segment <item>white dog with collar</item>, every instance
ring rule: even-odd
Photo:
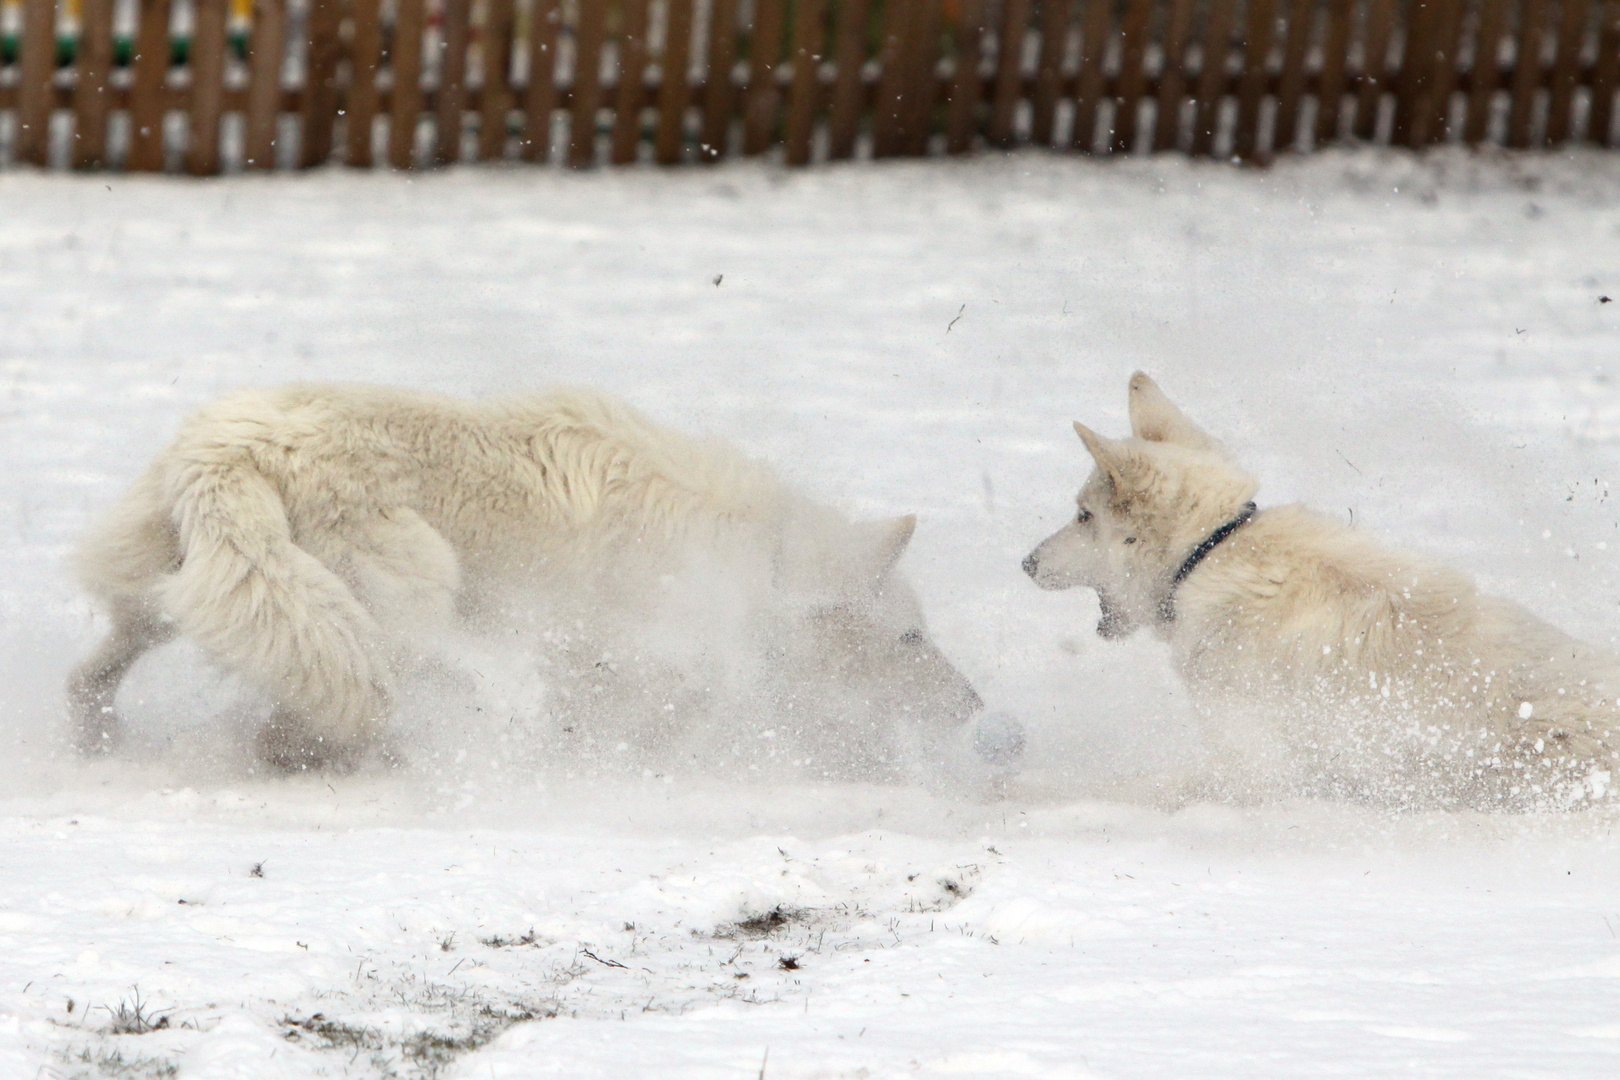
[[[1532,807],[1567,805],[1603,796],[1620,749],[1620,659],[1576,641],[1510,601],[1482,595],[1465,574],[1384,545],[1366,534],[1297,505],[1254,510],[1258,483],[1176,407],[1147,375],[1137,372],[1128,385],[1132,437],[1113,441],[1075,424],[1096,465],[1079,494],[1076,518],[1030,553],[1023,568],[1043,589],[1094,588],[1101,601],[1100,635],[1114,639],[1146,626],[1171,645],[1176,666],[1196,698],[1212,753],[1209,765],[1195,776],[1151,782],[1173,801],[1205,797],[1245,799],[1272,794],[1344,794],[1385,803]]]

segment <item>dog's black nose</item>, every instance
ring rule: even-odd
[[[1038,560],[1036,554],[1033,552],[1022,561],[1022,568],[1027,575],[1034,579],[1038,569]]]

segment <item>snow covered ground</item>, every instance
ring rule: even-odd
[[[1017,569],[1020,557],[1066,517],[1086,463],[1068,421],[1123,432],[1126,377],[1143,367],[1263,477],[1261,505],[1300,499],[1454,563],[1590,641],[1620,638],[1620,302],[1620,192],[1617,158],[1323,155],[1262,173],[1170,159],[1091,162],[1029,154],[1001,160],[864,165],[793,173],[758,166],[588,175],[473,169],[412,178],[331,173],[211,181],[0,174],[0,1035],[0,1077],[930,1077],[1610,1077],[1620,1069],[1620,810],[1553,816],[1380,813],[1327,802],[1161,812],[1086,798],[1095,779],[1192,758],[1199,748],[1160,645],[1096,640],[1091,596],[1038,593]],[[716,769],[694,780],[517,771],[442,732],[400,770],[291,780],[253,774],[237,757],[188,753],[228,689],[182,648],[151,657],[125,694],[140,739],[123,759],[86,765],[66,748],[59,686],[97,626],[63,567],[73,540],[192,408],[230,386],[309,378],[384,381],[469,394],[572,381],[605,387],[677,426],[725,435],[851,514],[919,513],[909,567],[939,642],[992,704],[1024,718],[1031,766],[1008,796],[797,781],[765,785]]]

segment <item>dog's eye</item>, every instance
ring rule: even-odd
[[[1077,515],[1076,520],[1076,524],[1084,524],[1090,521],[1093,516],[1091,510],[1084,508],[1080,508]]]

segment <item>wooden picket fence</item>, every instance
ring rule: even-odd
[[[0,0],[0,161],[209,174],[236,168],[308,167],[334,161],[408,168],[470,160],[679,163],[780,150],[786,162],[949,153],[1030,144],[1094,153],[1173,151],[1254,161],[1352,139],[1419,148],[1441,142],[1536,147],[1576,142],[1616,146],[1615,97],[1620,81],[1620,0]]]

